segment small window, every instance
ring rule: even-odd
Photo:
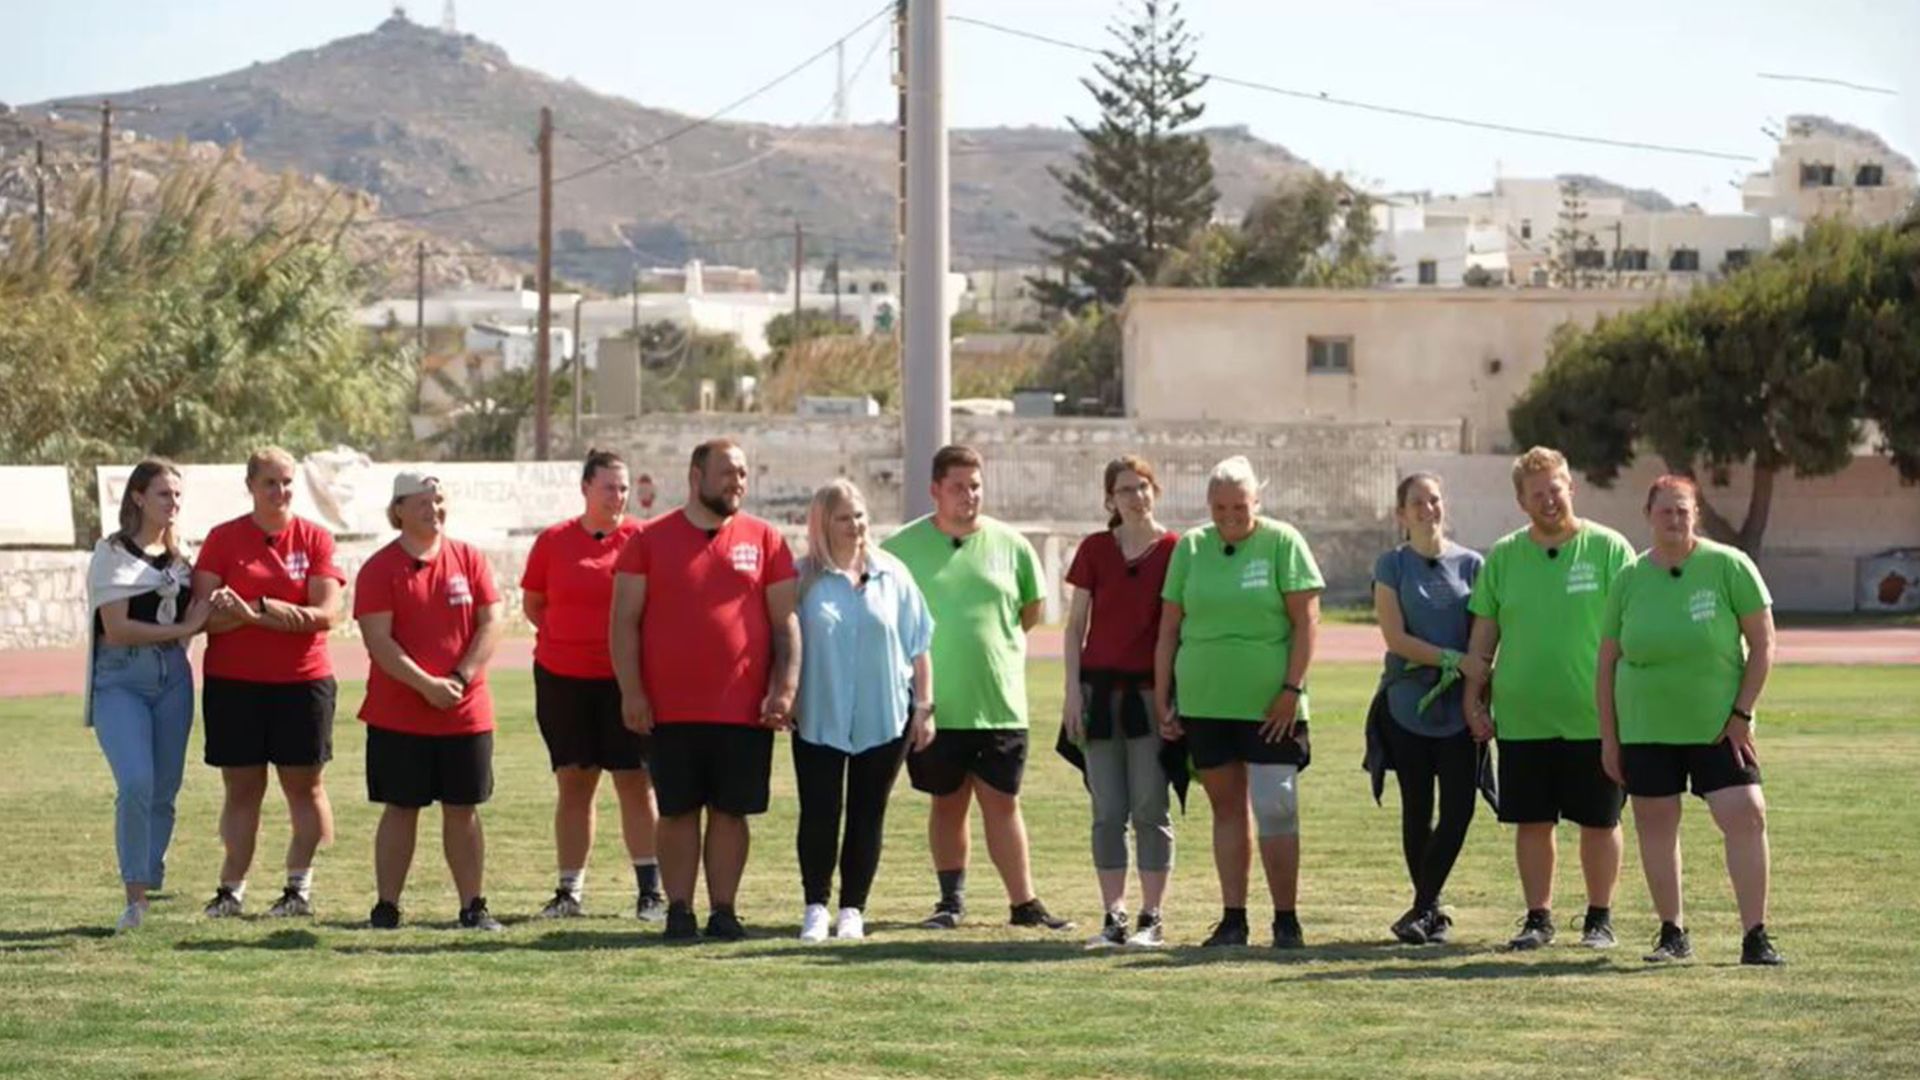
[[[1353,371],[1352,352],[1354,340],[1350,337],[1308,337],[1308,373],[1339,373],[1348,374]]]
[[[1677,248],[1671,252],[1669,270],[1675,272],[1697,272],[1700,268],[1699,252],[1695,249]]]
[[[1531,240],[1533,235],[1532,223],[1530,219],[1522,219],[1520,226],[1520,238],[1523,240]]]
[[[1646,249],[1630,248],[1625,248],[1616,252],[1614,260],[1614,269],[1624,271],[1646,271],[1649,266],[1649,253]]]
[[[1437,260],[1419,260],[1418,267],[1418,284],[1423,285],[1437,285]]]
[[[1753,253],[1749,249],[1736,248],[1727,250],[1723,269],[1727,272],[1737,271],[1750,265]]]
[[[1576,249],[1573,253],[1573,264],[1575,268],[1590,270],[1604,269],[1606,264],[1605,252],[1598,248]]]
[[[1859,166],[1855,179],[1855,187],[1881,187],[1884,183],[1884,172],[1883,165],[1870,163]]]
[[[1830,164],[1811,162],[1804,162],[1801,166],[1801,187],[1832,187],[1835,182],[1835,167]]]

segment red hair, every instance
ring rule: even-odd
[[[1659,494],[1664,491],[1686,494],[1697,507],[1700,503],[1700,492],[1697,482],[1692,478],[1675,474],[1664,474],[1655,479],[1649,488],[1644,512],[1650,513]]]

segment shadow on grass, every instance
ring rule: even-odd
[[[1507,979],[1535,980],[1560,976],[1634,973],[1642,969],[1616,966],[1606,958],[1597,956],[1574,960],[1530,961],[1506,959],[1490,954],[1484,959],[1456,964],[1426,962],[1413,964],[1381,965],[1348,970],[1307,972],[1296,977],[1299,982],[1389,981],[1398,980],[1444,980],[1481,981]],[[1445,956],[1435,955],[1432,960],[1445,960]]]
[[[188,952],[223,952],[243,950],[286,951],[309,949],[319,946],[320,938],[310,930],[289,928],[274,931],[260,938],[247,940],[237,939],[195,940],[182,941],[175,946],[176,950]]]
[[[0,943],[52,942],[63,939],[109,938],[115,936],[112,926],[74,926],[56,929],[14,930],[0,930]]]
[[[513,951],[560,952],[672,947],[677,943],[665,943],[657,932],[627,931],[586,931],[556,930],[531,939],[501,934],[480,934],[458,930],[451,926],[431,927],[418,924],[410,929],[429,929],[446,932],[446,939],[428,942],[410,940],[390,942],[384,940],[388,932],[368,931],[353,942],[337,945],[334,951],[345,954],[388,955],[431,955],[445,953],[491,953]]]

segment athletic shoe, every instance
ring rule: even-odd
[[[942,900],[936,904],[932,914],[918,925],[921,929],[932,930],[956,930],[964,918],[964,907],[957,903]]]
[[[1126,946],[1128,939],[1128,918],[1124,910],[1109,910],[1105,915],[1100,932],[1089,939],[1086,943],[1087,949],[1101,949]]]
[[[677,904],[670,904],[665,913],[663,940],[686,942],[697,941],[700,937],[698,921],[690,907]]]
[[[830,917],[827,907],[823,904],[809,904],[805,906],[799,937],[800,941],[814,943],[823,942],[828,938]]]
[[[1582,935],[1579,943],[1584,947],[1596,949],[1612,949],[1617,943],[1609,917],[1593,918],[1581,916]]]
[[[270,918],[309,917],[313,915],[310,899],[295,888],[289,887],[284,889],[282,894],[265,913]]]
[[[1219,947],[1243,947],[1249,944],[1249,928],[1244,921],[1228,921],[1224,919],[1215,925],[1209,936],[1201,945],[1206,948]]]
[[[1689,936],[1683,928],[1670,923],[1662,923],[1654,948],[1644,956],[1644,960],[1650,963],[1659,963],[1684,960],[1691,958],[1692,950]]]
[[[1305,944],[1303,930],[1296,914],[1288,913],[1281,915],[1276,915],[1272,923],[1273,941],[1273,948],[1289,950],[1303,948]]]
[[[1158,913],[1143,912],[1138,916],[1135,932],[1127,940],[1126,944],[1131,947],[1140,948],[1159,948],[1165,945],[1162,918]]]
[[[1449,943],[1453,924],[1451,917],[1435,909],[1427,912],[1424,917],[1421,929],[1428,944],[1440,945]]]
[[[1555,930],[1550,913],[1535,914],[1530,912],[1521,920],[1521,930],[1507,944],[1507,948],[1512,951],[1531,951],[1545,946],[1554,939]]]
[[[398,929],[401,923],[401,912],[396,903],[380,900],[371,910],[368,922],[370,928],[380,930],[391,930]]]
[[[462,929],[478,930],[490,932],[503,930],[503,926],[489,913],[485,898],[477,896],[459,911],[458,924]]]
[[[1043,928],[1053,931],[1071,931],[1075,924],[1070,920],[1052,915],[1037,897],[1023,904],[1012,906],[1010,910],[1010,925],[1018,927],[1028,927]]]
[[[209,918],[222,918],[239,916],[242,912],[242,899],[231,889],[223,885],[218,887],[213,897],[204,908],[203,914]]]
[[[579,896],[567,889],[559,888],[536,917],[543,919],[576,918],[584,915],[583,905]]]
[[[704,930],[705,938],[722,941],[740,941],[748,938],[748,932],[732,910],[717,908],[711,911]]]
[[[1745,965],[1768,966],[1778,966],[1786,963],[1785,959],[1774,947],[1762,923],[1748,931],[1743,939],[1741,964]]]
[[[834,929],[834,936],[842,940],[863,940],[865,936],[864,916],[860,909],[851,907],[843,907],[839,912]]]
[[[136,901],[128,904],[117,921],[115,927],[115,933],[124,933],[139,929],[142,926],[148,905],[144,902]]]
[[[1390,930],[1394,937],[1402,943],[1410,945],[1420,945],[1427,944],[1429,939],[1426,933],[1426,912],[1416,908],[1411,908],[1391,925]]]
[[[664,921],[667,909],[667,903],[663,895],[656,891],[646,891],[639,894],[636,903],[636,916],[639,921],[652,923]]]

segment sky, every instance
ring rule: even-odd
[[[1376,190],[1485,191],[1496,177],[1590,173],[1725,212],[1739,209],[1736,182],[1771,159],[1772,141],[1764,131],[1795,113],[1819,113],[1876,131],[1911,159],[1920,152],[1920,0],[1615,0],[1601,5],[1548,0],[1186,0],[1183,13],[1197,37],[1198,70],[1307,92],[1490,122],[1746,156],[1732,160],[1573,143],[1384,115],[1217,83],[1202,91],[1206,125],[1238,125]],[[878,0],[733,0],[703,4],[655,0],[457,0],[458,28],[500,45],[521,65],[654,106],[700,115],[719,108],[833,42],[882,8]],[[0,100],[16,104],[208,77],[374,28],[391,10],[380,0],[63,0],[0,0],[0,27],[10,46],[0,70]],[[1048,125],[1094,115],[1080,78],[1090,71],[1090,56],[950,20],[948,106],[953,126]],[[1096,47],[1109,43],[1107,26],[1132,0],[946,0],[946,12]],[[844,48],[852,119],[885,120],[894,108],[882,19],[851,37]],[[827,119],[836,82],[831,55],[730,116],[762,122],[801,123]],[[1891,94],[1759,77],[1762,72],[1836,79],[1896,91]],[[437,25],[444,0],[413,0],[413,21]]]

